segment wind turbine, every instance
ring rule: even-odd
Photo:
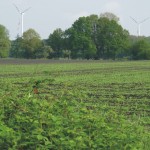
[[[22,11],[20,11],[18,7],[14,4],[13,4],[18,12],[19,12],[20,15],[21,13],[21,37],[23,37],[24,27],[24,16],[25,12],[26,12],[30,9],[32,8],[30,7]]]
[[[141,24],[148,20],[149,18],[149,17],[143,20],[138,22],[138,21],[131,17],[130,18],[138,25],[138,29],[137,32],[139,37],[141,33],[139,32],[141,32],[140,27],[141,29]]]

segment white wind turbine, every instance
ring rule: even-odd
[[[19,12],[20,15],[21,13],[21,37],[23,37],[24,27],[24,16],[25,12],[26,12],[30,9],[32,8],[30,7],[22,11],[20,11],[18,7],[14,4],[13,4],[18,12]]]
[[[138,22],[138,21],[131,17],[130,17],[138,26],[137,32],[139,37],[141,34],[141,24],[148,20],[149,18],[149,17],[143,20]]]

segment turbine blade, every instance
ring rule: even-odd
[[[31,10],[31,7],[28,8],[21,12],[23,13],[27,12],[30,8]]]
[[[13,4],[16,9],[20,14],[21,12],[18,7],[14,4]]]
[[[138,23],[135,19],[130,16],[130,17],[134,22],[138,24]]]
[[[140,22],[140,24],[148,20],[150,17],[149,17],[145,19]]]

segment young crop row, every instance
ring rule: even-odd
[[[0,149],[19,150],[33,149],[38,150],[50,150],[59,149],[66,150],[91,149],[108,150],[121,149],[130,150],[134,149],[141,150],[139,149],[147,150],[149,149],[150,133],[150,93],[150,70],[148,67],[149,62],[115,62],[105,62],[81,63],[53,64],[41,64],[38,70],[36,65],[25,65],[16,66],[14,73],[12,70],[13,65],[4,67],[5,73],[0,73],[0,96]],[[23,72],[19,68],[26,68]]]

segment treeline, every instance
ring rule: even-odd
[[[48,58],[48,59],[55,58],[82,59],[132,59],[136,60],[145,59],[150,59],[150,37],[138,37],[129,35],[129,32],[122,27],[119,23],[119,18],[113,14],[108,12],[100,15],[100,16],[96,15],[92,15],[85,17],[80,17],[73,23],[71,27],[64,31],[59,28],[53,31],[53,33],[49,35],[48,39],[41,39],[40,35],[33,29],[30,29],[23,33],[23,37],[17,37],[14,41],[10,41],[9,38],[7,29],[4,26],[0,25],[0,57],[27,58],[25,59]]]

